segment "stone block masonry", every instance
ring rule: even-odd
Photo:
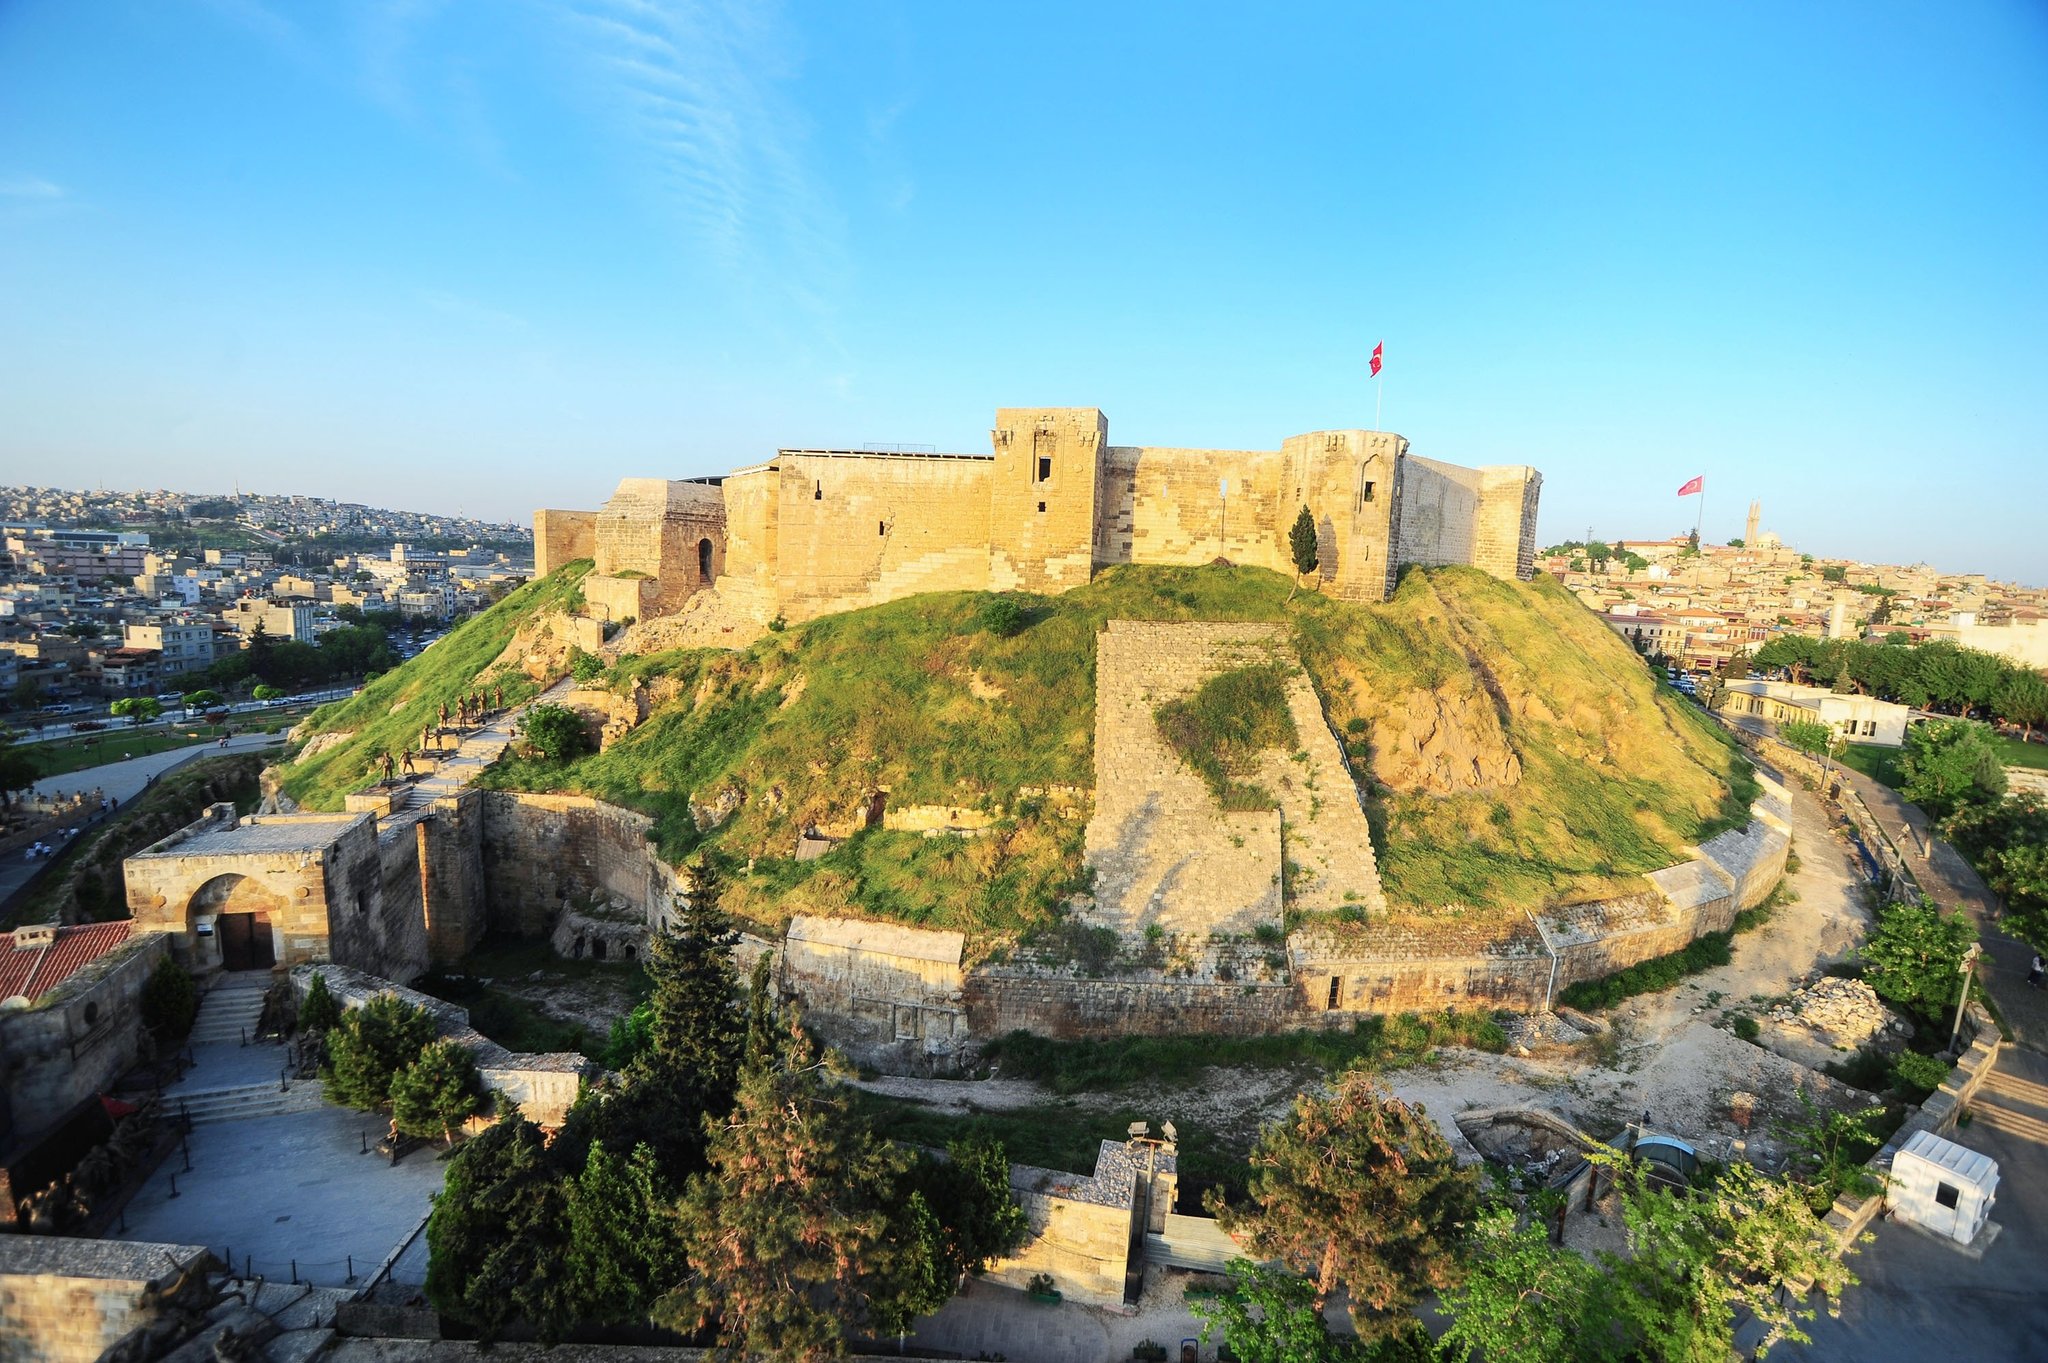
[[[187,1274],[187,1270],[205,1265],[211,1256],[204,1247],[23,1235],[0,1236],[0,1363],[94,1363],[132,1332],[148,1326],[167,1310],[202,1304],[208,1288],[203,1273]]]
[[[716,594],[719,619],[799,620],[937,590],[1063,591],[1086,584],[1097,567],[1123,563],[1201,565],[1218,559],[1292,573],[1287,531],[1303,507],[1317,523],[1321,591],[1354,602],[1384,600],[1402,563],[1471,564],[1500,576],[1531,576],[1540,475],[1523,465],[1468,469],[1410,456],[1406,439],[1390,432],[1334,429],[1287,437],[1277,450],[1223,450],[1109,445],[1107,419],[1097,408],[1000,408],[987,454],[790,449],[719,479],[625,479],[600,513],[546,509],[535,514],[537,566],[543,571],[577,556],[596,559],[585,599],[615,620],[677,614],[698,594]]]

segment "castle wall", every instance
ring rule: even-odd
[[[1238,564],[1292,572],[1285,536],[1299,505],[1288,505],[1282,484],[1293,485],[1279,451],[1198,450],[1164,447],[1109,447],[1100,465],[1095,552],[1098,564],[1137,563],[1192,566],[1206,564],[1220,556]]]
[[[572,560],[595,557],[597,513],[586,511],[543,509],[535,511],[535,567],[537,576],[544,576]]]
[[[33,1235],[0,1235],[0,1359],[8,1363],[90,1363],[119,1354],[124,1338],[149,1326],[173,1310],[201,1310],[207,1300],[205,1275],[197,1270],[211,1259],[205,1247]]]
[[[775,508],[773,581],[778,610],[793,621],[888,601],[919,592],[981,589],[990,585],[990,483],[995,461],[982,457],[783,451],[777,457],[779,492]]]
[[[1308,506],[1317,523],[1321,590],[1345,600],[1368,603],[1384,600],[1394,587],[1399,558],[1400,510],[1399,482],[1408,457],[1408,441],[1394,433],[1346,430],[1317,432],[1287,438],[1282,447],[1283,464],[1294,481],[1291,498],[1293,507],[1282,512],[1289,527],[1302,504]]]
[[[971,1031],[976,1037],[996,1037],[1017,1030],[1063,1039],[1195,1034],[1258,1035],[1315,1025],[1316,1019],[1300,1009],[1295,984],[1144,979],[1091,979],[999,967],[983,967],[966,976],[963,995]]]
[[[467,789],[435,800],[429,815],[415,824],[418,863],[422,870],[421,897],[428,955],[434,965],[452,965],[460,962],[481,943],[487,928],[483,828],[486,818],[483,792]]]
[[[1107,418],[1095,408],[999,408],[992,436],[995,458],[988,510],[988,585],[997,590],[1060,592],[1087,584],[1093,571],[1096,527],[1097,464],[1107,444]]]
[[[618,899],[653,916],[666,906],[668,879],[660,873],[647,836],[653,822],[645,816],[583,796],[478,791],[482,895],[490,927],[528,937],[547,936],[566,905]]]
[[[652,579],[638,604],[640,610],[661,613],[676,610],[690,594],[710,584],[722,569],[726,550],[725,503],[721,488],[710,484],[645,478],[624,479],[595,519],[595,575],[601,578]],[[703,572],[703,546],[709,544],[710,573]]]
[[[29,1139],[90,1095],[105,1091],[141,1057],[140,996],[157,963],[168,954],[168,934],[145,931],[68,977],[33,1009],[0,1012],[0,1056],[7,1058],[0,1070],[0,1134]]]
[[[799,916],[792,920],[781,948],[781,984],[804,1000],[807,1016],[830,1041],[860,1062],[913,1071],[952,1054],[967,1042],[969,1032],[962,999],[962,934],[911,928],[884,923]]]
[[[1400,525],[1398,547],[1400,562],[1431,566],[1470,563],[1479,511],[1481,478],[1478,470],[1459,467],[1411,455],[1405,460],[1400,486]]]
[[[777,573],[780,561],[779,540],[779,515],[782,485],[779,466],[770,462],[727,475],[722,484],[726,525],[726,567],[716,586],[720,595],[763,621],[773,619],[781,610]]]
[[[1528,580],[1533,575],[1536,547],[1536,524],[1542,475],[1528,466],[1489,466],[1480,469],[1480,503],[1470,563],[1495,577]]]

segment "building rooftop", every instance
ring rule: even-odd
[[[243,855],[300,851],[308,852],[325,850],[355,823],[375,819],[370,813],[306,814],[252,816],[233,827],[214,827],[191,835],[167,847],[152,846],[135,857],[172,856]]]
[[[53,933],[26,928],[14,933],[0,934],[0,998],[23,996],[32,1002],[71,975],[129,940],[132,924],[126,919],[113,922],[56,927]]]

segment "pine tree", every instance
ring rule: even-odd
[[[1397,1326],[1423,1291],[1448,1288],[1457,1276],[1456,1241],[1477,1209],[1477,1177],[1459,1167],[1444,1136],[1422,1109],[1395,1098],[1364,1072],[1345,1073],[1329,1100],[1302,1094],[1289,1120],[1264,1132],[1253,1152],[1250,1190],[1256,1210],[1217,1207],[1221,1228],[1240,1238],[1257,1257],[1274,1260],[1314,1281],[1318,1306],[1344,1288],[1361,1336],[1383,1336]]]
[[[662,1178],[652,1150],[643,1144],[627,1160],[611,1154],[600,1141],[591,1143],[582,1172],[566,1186],[569,1239],[567,1264],[574,1317],[601,1323],[627,1323],[643,1320],[658,1293],[681,1278],[686,1269],[675,1212],[675,1194]]]
[[[777,1360],[813,1360],[844,1353],[848,1335],[868,1317],[872,1298],[888,1290],[890,1208],[896,1180],[907,1160],[874,1135],[856,1115],[831,1058],[822,1058],[794,1015],[783,1019],[765,1055],[745,1066],[734,1113],[711,1133],[707,1172],[693,1179],[681,1205],[684,1247],[694,1273],[656,1307],[657,1319],[689,1329],[716,1320],[724,1343]]]
[[[514,1112],[459,1149],[450,1160],[446,1181],[426,1227],[430,1258],[425,1291],[438,1310],[475,1327],[487,1342],[516,1320],[529,1321],[545,1342],[553,1342],[575,1319],[568,1264],[567,1186],[539,1128]]]
[[[392,1078],[390,1088],[394,1122],[402,1134],[423,1137],[443,1136],[452,1144],[456,1129],[480,1108],[479,1074],[467,1048],[457,1041],[444,1039],[427,1045],[411,1064]]]
[[[323,974],[316,971],[312,977],[305,996],[298,1008],[297,1023],[300,1032],[331,1030],[340,1020],[341,1008],[328,988]]]
[[[679,930],[654,934],[648,945],[646,967],[654,985],[650,1000],[650,1044],[641,1069],[672,1081],[681,1077],[704,1093],[707,1112],[723,1114],[737,1086],[743,1037],[738,1009],[739,984],[730,953],[739,936],[720,906],[717,874],[707,859],[700,858],[691,867],[692,889],[681,905]]]
[[[1310,509],[1303,504],[1289,532],[1289,548],[1296,576],[1294,587],[1290,589],[1290,599],[1299,585],[1300,576],[1314,572],[1319,565],[1319,548],[1316,526]]]
[[[322,1077],[328,1101],[370,1111],[389,1101],[392,1081],[399,1071],[412,1063],[433,1038],[433,1021],[425,1011],[390,994],[380,994],[363,1007],[348,1011],[329,1035]]]

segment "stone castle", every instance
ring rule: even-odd
[[[1304,505],[1316,520],[1322,590],[1351,601],[1383,601],[1403,564],[1469,564],[1501,577],[1530,577],[1541,474],[1525,465],[1461,468],[1411,455],[1407,439],[1389,432],[1339,429],[1288,437],[1277,451],[1111,446],[1105,416],[1095,408],[998,409],[990,455],[789,449],[720,478],[624,480],[599,512],[543,509],[535,515],[536,567],[543,574],[575,558],[595,560],[582,589],[591,608],[615,623],[676,614],[708,589],[732,618],[795,621],[934,590],[1020,590],[1055,593],[1084,585],[1098,568],[1124,563],[1199,565],[1219,559],[1292,573],[1287,533]]]

